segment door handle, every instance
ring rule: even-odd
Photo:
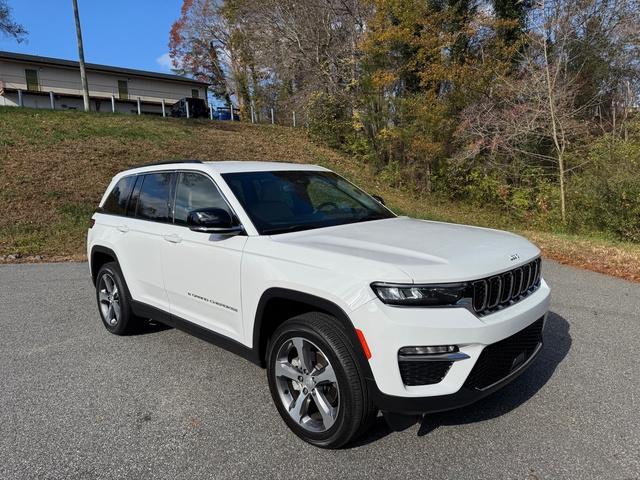
[[[129,227],[125,225],[120,225],[116,227],[120,232],[125,233],[129,231]]]
[[[176,234],[172,234],[170,235],[166,235],[163,237],[167,242],[174,243],[179,243],[182,241],[182,237]]]

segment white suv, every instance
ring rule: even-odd
[[[92,220],[87,249],[101,317],[108,331],[120,335],[133,331],[145,319],[154,319],[220,345],[266,368],[269,387],[278,411],[291,430],[307,442],[326,448],[340,447],[365,430],[380,409],[393,426],[409,416],[468,405],[498,389],[524,371],[542,347],[542,333],[551,294],[541,275],[540,251],[530,242],[513,234],[488,229],[398,217],[385,207],[381,198],[368,195],[338,175],[322,167],[284,163],[187,161],[156,164],[126,171],[114,176]]]

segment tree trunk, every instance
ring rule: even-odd
[[[559,179],[560,191],[561,213],[561,218],[563,223],[566,223],[566,204],[565,181],[565,176],[564,159],[561,153],[558,156]]]
[[[556,111],[554,97],[554,85],[552,84],[550,68],[548,56],[548,46],[545,33],[543,36],[543,43],[544,65],[546,85],[546,92],[549,110],[549,114],[551,123],[552,136],[557,155],[561,208],[561,217],[563,224],[566,223],[566,209],[565,186],[565,175],[564,160],[563,156],[565,148],[564,135],[560,136],[558,130],[558,120],[556,115]],[[542,7],[544,10],[544,1]]]

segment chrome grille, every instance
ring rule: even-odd
[[[534,292],[540,284],[541,264],[541,259],[538,258],[533,261],[507,272],[491,277],[473,282],[473,309],[478,315],[483,316],[517,302]]]
[[[480,280],[473,283],[473,307],[476,312],[481,311],[485,309],[487,304],[487,298],[488,288],[486,280]]]
[[[490,278],[488,282],[488,287],[489,289],[487,297],[488,299],[486,308],[489,309],[495,308],[500,302],[501,296],[501,288],[502,280],[500,276],[496,276]]]
[[[513,293],[514,281],[514,276],[512,272],[507,272],[502,275],[502,282],[503,280],[501,299],[501,303],[507,303],[511,298]]]

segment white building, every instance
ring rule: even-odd
[[[207,101],[207,83],[175,75],[86,63],[86,67],[90,98],[91,111],[106,112],[162,114],[164,105],[167,116],[171,105],[183,98],[201,98]],[[78,62],[53,58],[0,51],[0,106],[21,106],[35,108],[75,109],[83,110],[82,92]]]

